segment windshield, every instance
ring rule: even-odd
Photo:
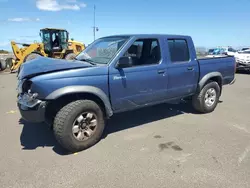
[[[221,48],[216,48],[215,50],[214,48],[213,55],[219,55],[223,53],[224,53],[225,50]]]
[[[240,50],[244,51],[250,49],[248,48],[243,48]]]
[[[238,52],[241,54],[250,54],[250,51],[244,51],[242,52]]]
[[[45,50],[46,52],[51,51],[51,37],[49,31],[44,30],[42,31],[41,32],[41,38],[44,45]]]
[[[62,30],[64,31],[59,31],[59,37],[62,49],[67,49],[68,47],[68,35],[67,31]]]
[[[236,50],[232,48],[229,48],[228,51],[231,52],[236,52]]]
[[[97,40],[89,46],[75,58],[78,60],[87,61],[92,62],[98,64],[108,64],[112,59],[117,52],[128,39],[128,37],[105,37],[107,38],[102,38]]]

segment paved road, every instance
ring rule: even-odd
[[[150,187],[159,188],[168,187],[185,188],[189,187],[196,188],[245,188],[250,187],[250,122],[249,117],[250,95],[250,75],[244,74],[238,74],[236,83],[232,86],[225,87],[221,101],[215,112],[205,115],[194,114],[190,108],[184,105],[161,105],[133,112],[117,115],[110,121],[104,137],[97,145],[85,151],[74,154],[66,154],[56,143],[52,133],[44,124],[35,125],[21,121],[15,102],[15,91],[16,77],[3,72],[0,76],[0,187],[51,188],[64,187],[71,188],[93,187],[114,188],[120,187],[131,188]]]

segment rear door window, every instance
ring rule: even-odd
[[[186,62],[190,60],[189,48],[188,47],[186,40],[182,39],[169,39],[168,42],[169,49],[171,61],[174,63],[182,62]]]

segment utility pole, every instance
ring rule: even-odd
[[[96,37],[96,31],[98,31],[99,30],[97,26],[96,28],[95,21],[95,17],[96,7],[94,4],[94,22],[93,31],[94,41]]]

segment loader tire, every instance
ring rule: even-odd
[[[7,68],[7,64],[5,60],[0,60],[0,70],[2,71],[6,69]]]
[[[88,148],[96,144],[101,138],[105,125],[105,121],[104,114],[101,108],[98,104],[93,101],[89,100],[78,100],[70,103],[61,108],[61,109],[56,115],[53,126],[55,138],[62,147],[69,151],[74,152],[80,151]]]
[[[73,59],[77,56],[73,53],[70,53],[66,55],[65,58],[67,60],[75,60]]]
[[[42,55],[38,53],[32,52],[32,53],[27,55],[24,59],[24,62],[26,62],[37,58],[41,56],[42,56]]]
[[[13,65],[13,58],[9,57],[11,58],[8,58],[5,60],[6,64],[6,68],[9,67],[10,69]]]

